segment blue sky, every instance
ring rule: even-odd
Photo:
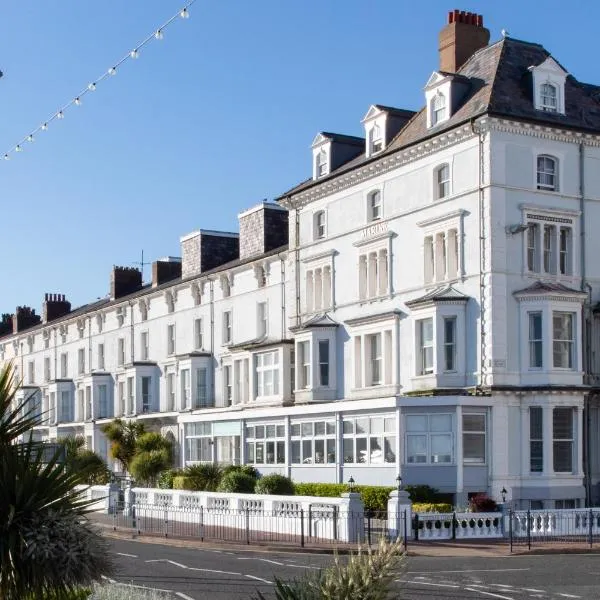
[[[547,0],[543,3],[518,1],[449,3],[439,0],[418,3],[401,0],[197,0],[189,20],[176,22],[159,42],[153,42],[78,107],[74,107],[22,153],[0,164],[0,190],[2,207],[0,257],[0,312],[13,312],[16,305],[30,305],[39,311],[44,292],[64,292],[75,307],[107,294],[112,264],[133,265],[144,248],[147,261],[179,253],[179,237],[198,228],[237,231],[237,213],[261,200],[273,198],[310,174],[310,141],[319,130],[361,135],[360,120],[372,102],[413,109],[421,107],[423,85],[437,65],[437,35],[452,7],[481,13],[495,41],[504,27],[513,37],[542,43],[577,79],[600,84],[596,66],[596,27],[600,17],[600,3]],[[0,154],[5,152],[184,4],[176,0],[3,0],[0,10],[0,120]]]

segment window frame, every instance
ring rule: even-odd
[[[314,213],[313,218],[313,238],[315,241],[325,239],[327,232],[327,225],[326,210],[319,210]]]
[[[434,179],[435,191],[434,196],[435,200],[441,200],[451,196],[451,173],[450,164],[446,162],[439,165],[435,168],[434,173],[435,174]]]
[[[447,114],[448,108],[446,95],[438,90],[431,99],[430,104],[430,118],[431,128],[447,120],[448,116]]]
[[[222,312],[222,341],[223,345],[228,345],[232,344],[233,340],[233,320],[232,309],[227,309]]]
[[[323,148],[315,153],[315,178],[318,179],[325,176],[329,174],[329,165],[328,152]]]
[[[369,155],[371,156],[380,153],[384,148],[383,129],[378,123],[374,123],[372,127],[369,132]],[[377,132],[377,137],[374,136]]]
[[[539,94],[540,110],[547,112],[555,113],[559,112],[559,92],[558,87],[555,83],[548,81],[540,83],[539,90]],[[549,89],[553,90],[553,95],[548,93]],[[550,102],[546,101],[550,98]]]
[[[339,460],[345,465],[384,465],[397,464],[399,459],[397,451],[398,430],[396,414],[386,414],[377,415],[349,415],[344,417],[341,424],[342,450],[342,455]],[[368,425],[364,431],[358,431],[357,421]],[[376,431],[373,426],[380,419],[382,424],[381,431]],[[381,460],[376,460],[379,456],[372,457],[375,451],[381,451]],[[387,460],[388,456],[387,449],[394,460]],[[364,460],[356,460],[362,453]],[[348,450],[351,445],[351,456]]]
[[[383,218],[383,196],[380,189],[375,189],[368,193],[367,198],[367,222],[374,223],[381,221]]]
[[[457,373],[457,329],[458,327],[457,322],[458,320],[456,315],[442,315],[443,333],[443,364],[444,366],[443,373]],[[447,325],[452,323],[452,341],[448,341],[448,332]],[[450,368],[448,365],[448,350],[451,350],[452,363]]]
[[[198,351],[203,351],[204,342],[203,321],[202,317],[197,317],[199,318],[194,319],[194,349]]]
[[[576,314],[565,310],[552,310],[552,361],[553,369],[565,370],[570,371],[577,368],[575,352],[576,330]],[[568,329],[570,329],[570,338],[556,338],[556,319],[559,317],[568,317]],[[567,366],[561,365],[557,365],[557,344],[567,347]]]
[[[436,367],[435,350],[436,346],[435,341],[435,320],[434,316],[429,316],[416,320],[417,334],[418,363],[417,376],[428,376],[432,375],[436,372],[435,365]],[[430,324],[431,328],[431,338],[429,344],[425,344],[424,333],[424,328],[426,323]],[[431,368],[426,368],[427,350],[430,350],[431,356]]]
[[[280,395],[282,382],[280,373],[281,365],[280,350],[269,350],[264,352],[258,352],[254,354],[253,361],[255,376],[255,398],[272,398]],[[270,384],[266,379],[266,373],[272,372],[272,378]],[[265,364],[264,360],[270,355],[273,358],[269,364]],[[265,393],[270,391],[272,393]]]
[[[262,339],[267,337],[268,333],[268,305],[267,301],[261,301],[256,304],[257,332],[256,339]]]
[[[543,330],[544,326],[543,311],[539,310],[527,311],[528,319],[527,318],[528,327],[528,368],[531,370],[538,370],[543,369],[544,363],[544,339]],[[539,318],[539,337],[532,337],[532,327],[532,318]],[[532,364],[532,352],[534,348],[534,343],[538,354],[535,355],[539,358],[539,364]]]
[[[462,459],[464,465],[475,466],[482,466],[487,464],[488,452],[487,444],[488,442],[488,420],[486,412],[469,412],[462,412],[462,425],[463,447],[463,455]],[[476,436],[480,438],[483,437],[483,458],[481,459],[476,458],[468,459],[465,452],[466,444],[465,442],[467,438]],[[483,428],[468,430],[466,426],[466,417],[483,417]]]
[[[553,155],[545,154],[538,154],[536,158],[536,189],[542,191],[559,192],[559,159]],[[551,178],[552,183],[546,183],[543,178]],[[550,164],[553,166],[552,171],[546,167]]]
[[[544,411],[542,406],[530,406],[528,411],[529,421],[529,473],[544,473]],[[540,421],[532,419],[533,410],[537,414]],[[537,449],[535,453],[535,463],[534,460],[534,451],[533,453],[534,443]],[[536,426],[534,432],[534,423]]]
[[[417,466],[451,466],[456,465],[456,448],[455,413],[435,413],[412,413],[404,415],[405,452],[404,459],[406,465]],[[433,451],[432,442],[433,438],[449,438],[450,442],[450,461],[433,461]],[[418,437],[425,438],[425,461],[409,461],[409,440],[414,437]],[[435,417],[443,417],[450,417],[450,430],[437,430],[432,428],[432,419]],[[426,418],[426,425],[425,429],[420,429],[410,430],[408,424],[411,417],[422,417]],[[423,456],[422,452],[414,455],[417,456]]]
[[[287,464],[286,457],[286,439],[285,422],[250,422],[246,424],[244,433],[246,454],[245,459],[245,464],[262,465],[283,465]],[[269,445],[272,445],[272,452],[273,460],[268,460],[269,456]],[[262,457],[262,460],[257,460],[259,453]],[[260,453],[256,451],[260,448]],[[271,431],[273,435],[269,435]]]
[[[575,435],[576,415],[574,407],[560,406],[552,408],[552,450],[553,456],[552,467],[554,473],[574,473],[576,467],[575,452]],[[570,423],[570,435],[567,437],[557,436],[557,426],[556,417],[560,412],[569,414]],[[557,460],[558,454],[557,449],[557,445],[563,445],[568,444],[568,460],[570,469],[557,469]]]

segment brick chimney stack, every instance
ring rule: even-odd
[[[37,315],[34,309],[26,306],[18,306],[12,320],[12,324],[13,328],[12,333],[14,334],[34,326],[41,322],[41,317]]]
[[[64,294],[52,294],[46,293],[42,307],[42,322],[47,323],[68,314],[71,310],[71,304],[66,299]]]
[[[0,315],[0,337],[12,334],[13,330],[13,316],[7,313],[3,313],[5,314]]]
[[[139,269],[130,267],[114,266],[111,273],[110,290],[110,296],[113,300],[130,294],[142,289],[142,274]]]
[[[488,45],[490,37],[490,31],[483,27],[483,15],[457,10],[448,12],[448,24],[440,31],[439,39],[440,71],[456,73],[465,62],[478,50]]]

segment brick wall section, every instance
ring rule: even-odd
[[[152,286],[154,287],[171,280],[181,277],[182,271],[182,263],[178,261],[157,261],[152,264]]]
[[[12,334],[13,330],[13,316],[7,313],[3,313],[0,318],[0,337],[7,335]]]
[[[239,220],[240,234],[240,259],[257,256],[288,243],[288,212],[275,208],[264,206],[260,209],[242,215]]]
[[[185,278],[202,273],[220,266],[228,262],[238,259],[239,255],[239,237],[201,231],[194,235],[186,238],[181,242],[182,262],[182,277]]]
[[[42,322],[45,323],[49,322],[68,314],[71,310],[71,303],[67,301],[64,295],[60,294],[49,294],[45,294],[44,302],[42,306]]]
[[[115,266],[111,272],[110,293],[112,299],[120,298],[139,290],[142,286],[142,274],[140,270],[136,268]]]
[[[200,255],[200,261],[201,273],[212,269],[239,258],[239,237],[221,236],[203,233],[201,234]]]
[[[34,326],[40,323],[41,319],[40,315],[37,315],[34,309],[26,306],[21,306],[16,309],[14,316],[13,314],[12,322],[13,328],[12,333],[14,334]]]

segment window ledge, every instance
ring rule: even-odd
[[[397,396],[400,392],[401,385],[392,384],[380,385],[361,388],[350,388],[349,395],[351,399],[358,399],[378,397],[382,397]]]

